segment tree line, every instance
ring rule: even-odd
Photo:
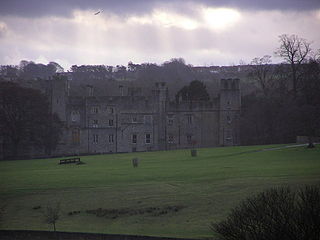
[[[62,73],[71,77],[71,95],[76,94],[85,95],[85,85],[89,83],[96,86],[97,91],[101,91],[101,95],[117,94],[119,84],[131,87],[140,87],[149,93],[156,81],[164,81],[168,84],[171,101],[187,101],[202,100],[209,101],[213,97],[217,97],[219,92],[219,79],[225,77],[237,77],[242,79],[241,141],[241,145],[295,142],[297,135],[309,136],[312,143],[312,136],[319,136],[320,122],[320,52],[314,52],[311,47],[311,43],[306,40],[295,35],[280,35],[279,40],[279,47],[275,50],[275,54],[283,58],[284,64],[272,64],[271,56],[267,55],[253,59],[249,65],[224,67],[195,67],[191,65],[187,65],[182,58],[172,59],[160,65],[150,63],[136,64],[129,62],[127,66],[84,65],[80,66],[74,65],[67,73],[58,63],[52,62],[46,65],[22,60],[19,66],[0,66],[0,119],[2,150],[17,155],[22,148],[31,147],[38,149],[49,155],[58,142],[61,125],[57,116],[52,114],[50,110],[50,103],[44,94],[34,89],[28,89],[26,83],[30,81],[53,78],[58,73]]]
[[[0,82],[0,140],[2,157],[0,153],[0,158],[10,159],[27,155],[24,157],[30,157],[29,154],[30,149],[45,156],[50,156],[52,151],[56,148],[58,142],[61,134],[62,124],[57,114],[52,113],[50,105],[47,96],[42,93],[38,90],[29,88],[22,87],[15,83],[9,82]]]
[[[249,76],[256,90],[247,95],[242,97],[241,141],[243,145],[252,144],[259,144],[280,143],[295,142],[297,135],[308,136],[311,144],[313,136],[320,136],[320,57],[319,52],[312,52],[311,43],[306,40],[295,35],[281,35],[279,37],[280,47],[276,49],[275,54],[283,58],[284,64],[271,65],[271,57],[267,55],[262,57],[253,59]]]

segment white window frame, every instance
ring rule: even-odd
[[[145,143],[147,144],[151,144],[151,134],[150,133],[146,133],[145,136]],[[150,137],[147,137],[148,136]]]
[[[137,140],[138,138],[137,134],[132,134],[131,139],[132,144],[137,144]]]
[[[113,144],[114,142],[114,134],[109,134],[108,139],[109,144]]]
[[[99,112],[99,107],[97,106],[93,106],[91,109],[91,113],[94,114],[98,114]]]
[[[174,135],[170,134],[168,136],[168,143],[174,143],[175,142]]]
[[[99,123],[98,119],[93,119],[92,127],[94,128],[98,128],[99,127]]]
[[[93,144],[98,144],[99,142],[99,135],[97,134],[93,134]]]

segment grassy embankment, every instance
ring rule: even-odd
[[[11,161],[0,161],[0,197],[1,205],[6,205],[5,212],[0,229],[21,229],[44,230],[51,229],[43,221],[42,212],[48,203],[60,202],[62,216],[57,225],[57,230],[64,231],[95,232],[177,237],[201,238],[212,236],[209,227],[210,222],[224,219],[232,207],[236,206],[238,202],[249,195],[270,187],[288,185],[295,187],[305,184],[320,184],[320,147],[313,149],[307,149],[303,147],[261,152],[252,152],[252,150],[261,149],[266,146],[252,146],[248,147],[215,148],[198,150],[198,157],[190,157],[190,150],[88,156],[80,157],[85,165],[58,165],[59,159],[46,159]],[[98,217],[85,211],[99,208],[105,209],[128,210],[122,212],[117,212],[109,217]],[[131,162],[132,157],[140,157],[139,168],[133,168]],[[184,207],[178,211],[167,210],[168,206]],[[73,211],[81,211],[77,214],[68,215]],[[153,207],[161,210],[149,210]]]

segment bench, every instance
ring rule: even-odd
[[[70,158],[66,159],[62,159],[60,160],[60,164],[64,164],[75,163],[80,163],[80,158]]]

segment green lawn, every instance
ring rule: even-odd
[[[85,165],[58,165],[59,159],[49,159],[6,161],[0,162],[0,197],[1,205],[5,205],[5,213],[1,225],[1,229],[19,229],[48,230],[49,226],[43,222],[42,212],[46,205],[56,201],[61,203],[61,219],[56,226],[59,231],[98,232],[158,236],[199,238],[210,237],[209,223],[224,219],[232,207],[247,196],[254,193],[270,187],[286,185],[296,187],[306,184],[320,184],[320,147],[309,149],[302,147],[270,151],[252,152],[267,146],[251,146],[249,147],[238,147],[203,149],[198,149],[198,157],[190,157],[190,150],[87,156],[81,158]],[[114,219],[107,217],[98,217],[85,211],[99,208],[137,211],[153,207],[163,209],[168,206],[182,206],[181,210],[176,212],[172,211],[162,214],[155,214],[149,213],[120,215]],[[132,157],[140,157],[139,168],[133,168],[131,162]],[[71,216],[67,214],[73,210],[81,213]],[[34,211],[34,206],[42,206]]]

